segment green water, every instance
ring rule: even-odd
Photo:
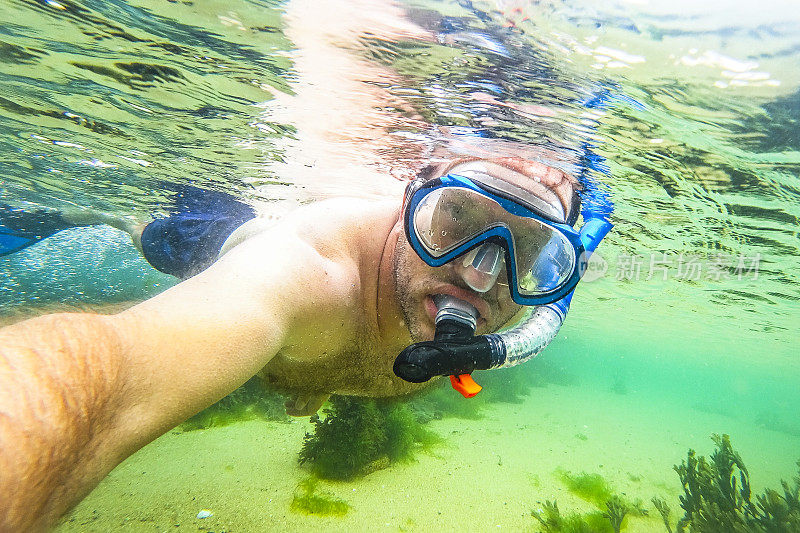
[[[579,287],[564,329],[543,356],[518,372],[565,375],[530,391],[524,404],[495,403],[477,420],[444,418],[430,424],[454,445],[410,465],[396,465],[353,482],[325,487],[354,508],[343,518],[300,516],[290,511],[292,495],[306,474],[295,462],[308,424],[255,421],[201,431],[169,434],[124,464],[79,508],[65,527],[70,530],[151,529],[303,530],[442,529],[462,515],[512,528],[537,527],[528,511],[555,497],[562,509],[582,508],[553,474],[558,467],[585,471],[614,470],[608,477],[645,502],[657,494],[669,499],[676,515],[679,484],[672,468],[691,446],[709,454],[711,433],[729,433],[748,464],[757,490],[791,477],[800,454],[800,367],[795,338],[800,311],[800,135],[797,130],[800,113],[800,11],[791,3],[664,5],[622,2],[605,6],[552,2],[524,5],[421,1],[407,3],[411,19],[440,36],[438,43],[394,43],[372,35],[350,53],[403,75],[385,88],[438,129],[396,123],[393,132],[409,148],[425,153],[445,144],[441,126],[472,142],[479,135],[522,142],[554,155],[544,158],[577,175],[585,167],[586,147],[599,163],[583,175],[610,191],[615,229],[601,246],[605,275]],[[297,182],[284,148],[303,139],[292,119],[273,112],[274,94],[289,93],[301,74],[293,64],[293,43],[284,35],[284,3],[261,1],[30,1],[4,1],[0,13],[0,201],[22,206],[88,206],[135,218],[165,209],[169,192],[182,183],[239,194],[251,200],[306,199],[315,186],[349,194],[352,182]],[[121,234],[106,228],[67,231],[0,262],[0,313],[132,301],[155,294],[175,281],[150,269]],[[630,522],[631,531],[662,531],[659,521]],[[193,518],[201,508],[214,506],[209,522]],[[601,108],[587,104],[601,93],[611,97]],[[411,504],[417,492],[429,503],[423,511]],[[449,491],[462,482],[466,501]],[[497,102],[526,106],[519,112]],[[495,103],[475,97],[490,93]]]

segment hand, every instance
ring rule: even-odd
[[[316,413],[324,403],[331,395],[327,393],[300,393],[296,394],[289,400],[285,404],[286,411],[287,415],[299,417],[310,416]]]

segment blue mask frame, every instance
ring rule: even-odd
[[[506,269],[512,299],[519,305],[533,306],[549,304],[560,300],[573,291],[586,267],[586,256],[581,234],[569,225],[544,214],[525,203],[524,199],[512,197],[499,191],[481,186],[479,181],[455,174],[449,175],[424,182],[420,180],[411,183],[406,191],[403,226],[407,238],[412,248],[425,263],[433,267],[439,267],[466,253],[472,249],[486,242],[496,243],[504,249]],[[558,287],[535,296],[524,295],[519,292],[517,281],[517,269],[513,251],[514,239],[509,229],[501,225],[490,227],[447,253],[437,257],[430,254],[419,240],[412,226],[411,214],[415,211],[417,206],[426,195],[442,187],[462,187],[472,190],[497,202],[508,212],[516,216],[535,219],[546,224],[561,233],[572,246],[575,256],[573,270]],[[538,261],[535,267],[540,277],[552,276],[555,280],[560,277],[554,265]],[[541,254],[541,259],[548,254]]]

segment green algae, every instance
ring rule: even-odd
[[[664,499],[656,496],[652,498],[652,502],[654,506],[659,512],[662,518],[662,520],[668,533],[672,533],[671,521],[670,517],[671,513],[671,509],[667,503]]]
[[[610,501],[614,505],[624,505],[627,514],[638,516],[646,515],[647,511],[643,506],[642,501],[638,499],[631,501],[617,494],[604,478],[600,474],[583,472],[576,474],[560,469],[556,471],[561,480],[573,494],[595,505],[601,510],[607,510]]]
[[[676,528],[678,532],[707,533],[721,532],[788,533],[800,531],[800,461],[798,461],[798,472],[791,484],[781,480],[782,494],[774,489],[767,489],[753,501],[748,471],[741,457],[732,447],[729,436],[713,434],[712,439],[717,446],[709,461],[703,456],[697,457],[695,451],[690,449],[687,454],[687,459],[674,467],[681,481],[684,493],[679,498],[685,514],[679,521]],[[668,512],[666,508],[665,524],[669,532]]]
[[[647,515],[647,510],[643,508],[642,502],[638,500],[632,502],[617,494],[608,483],[600,474],[583,472],[576,474],[560,469],[555,472],[571,493],[595,505],[598,510],[587,514],[571,513],[562,517],[555,502],[551,503],[548,501],[543,510],[531,514],[545,527],[544,532],[607,532],[619,533],[624,529],[627,516],[640,516]]]
[[[315,426],[313,434],[306,433],[299,457],[299,463],[309,466],[316,476],[327,479],[348,480],[388,466],[395,462],[412,460],[416,452],[426,450],[440,441],[439,437],[421,424],[407,406],[397,402],[359,399],[345,396],[334,396],[323,411],[324,418],[315,415],[310,419]]]
[[[544,533],[620,533],[624,526],[625,517],[629,513],[630,508],[621,497],[614,495],[606,503],[606,511],[595,511],[583,514],[573,513],[562,515],[555,501],[546,501],[542,509],[531,511],[531,515],[539,522]]]
[[[615,494],[607,482],[600,474],[594,473],[590,474],[585,472],[574,474],[568,471],[562,470],[557,471],[561,480],[572,493],[589,502],[593,503],[599,507],[604,506]]]
[[[334,497],[330,494],[318,491],[319,480],[313,477],[309,477],[301,482],[298,486],[289,508],[294,512],[318,516],[336,516],[341,517],[347,514],[351,506],[344,501]]]
[[[620,496],[616,495],[610,498],[606,503],[607,511],[602,515],[608,519],[614,532],[615,533],[620,533],[626,516],[631,510],[628,504]]]
[[[717,533],[721,532],[742,533],[800,533],[800,461],[797,462],[798,470],[791,483],[781,480],[781,490],[767,489],[760,495],[752,495],[749,473],[741,457],[732,447],[729,435],[715,435],[711,436],[717,448],[708,458],[698,456],[691,448],[687,454],[687,459],[674,467],[684,489],[679,499],[685,514],[677,523],[675,531],[679,533]],[[579,533],[612,531],[618,533],[624,529],[626,517],[646,515],[647,511],[637,499],[632,503],[617,495],[601,475],[583,472],[577,475],[560,469],[557,474],[572,493],[606,510],[583,515],[574,513],[562,516],[555,502],[547,502],[543,509],[531,512],[546,533],[555,532]],[[660,515],[667,533],[672,533],[671,510],[664,499],[655,496],[651,501]]]
[[[531,511],[531,514],[540,524],[544,533],[611,533],[614,531],[608,519],[602,512],[598,511],[584,514],[572,513],[566,515],[562,515],[555,501],[546,501],[541,510],[537,510]]]

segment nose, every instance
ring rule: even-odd
[[[484,293],[490,290],[495,284],[504,262],[502,248],[496,244],[492,243],[484,243],[484,244],[472,250],[464,256],[462,260],[458,262],[456,270],[468,286],[477,292]]]

